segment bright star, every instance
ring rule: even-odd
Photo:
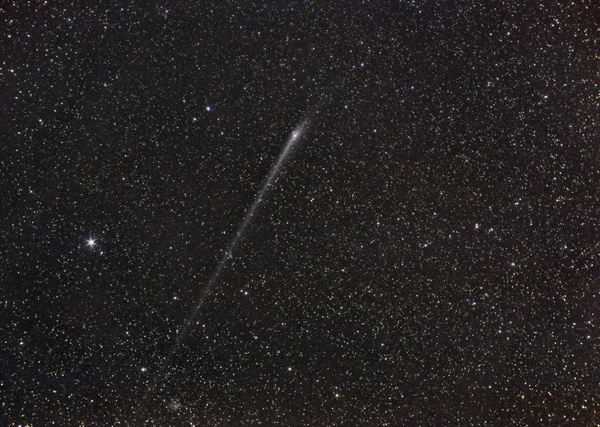
[[[87,240],[87,244],[92,248],[96,245],[95,243],[95,239],[91,238]]]

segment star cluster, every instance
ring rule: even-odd
[[[12,1],[0,8],[1,213],[0,236],[0,420],[7,425],[589,425],[600,424],[600,205],[600,26],[600,6],[593,1],[371,1],[317,2],[163,1],[50,2]],[[302,141],[266,196],[183,340],[165,363],[188,316],[239,227],[286,140],[297,129]],[[298,128],[310,114],[310,126]]]

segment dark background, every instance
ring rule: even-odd
[[[364,1],[199,1],[149,2],[116,0],[109,2],[6,2],[0,8],[0,422],[4,425],[239,425],[243,424],[318,425],[596,424],[600,422],[599,242],[600,7],[595,1]],[[270,192],[164,375],[156,374],[185,319],[240,224],[288,136],[319,102],[323,102],[300,146]]]

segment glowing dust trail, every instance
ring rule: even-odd
[[[247,214],[215,270],[202,291],[198,301],[193,308],[188,317],[183,327],[179,333],[176,341],[168,357],[170,359],[186,336],[189,329],[198,311],[201,307],[231,256],[233,251],[236,247],[257,210],[259,205],[266,194],[269,188],[277,176],[283,163],[290,153],[295,145],[301,138],[306,128],[306,123],[304,123],[297,128],[291,134],[278,157],[268,177],[262,186]]]
[[[178,331],[176,340],[168,354],[163,360],[160,368],[149,385],[145,396],[133,415],[132,425],[135,423],[139,414],[144,408],[146,402],[155,390],[168,375],[168,369],[176,352],[187,336],[190,329],[199,311],[221,274],[232,254],[242,237],[258,208],[261,202],[278,175],[285,161],[290,155],[297,144],[302,138],[308,127],[316,111],[316,110],[296,127],[288,138],[275,163],[270,173],[260,189],[245,217],[240,226],[207,283],[202,289],[199,298],[187,317],[185,322]]]

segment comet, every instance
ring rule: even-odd
[[[154,391],[168,376],[173,357],[186,338],[201,308],[220,277],[228,262],[254,217],[261,203],[274,183],[286,161],[290,158],[294,150],[302,139],[314,117],[318,109],[318,107],[293,129],[282,148],[267,177],[264,181],[236,232],[209,279],[203,287],[196,302],[190,311],[184,323],[178,330],[174,343],[169,352],[163,359],[160,367],[149,385],[145,396],[133,416],[133,425],[148,398]]]

